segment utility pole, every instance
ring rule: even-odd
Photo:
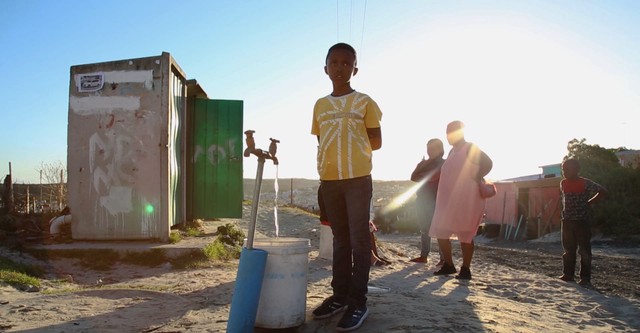
[[[13,191],[12,170],[12,165],[10,161],[9,164],[9,173],[8,178],[9,179],[5,178],[5,186],[8,186],[8,194],[7,211],[8,213],[12,213],[14,209],[14,195]]]
[[[40,207],[39,212],[42,212],[43,192],[42,184],[42,180],[43,166],[41,162],[40,177],[40,200],[39,205]]]
[[[63,176],[63,169],[61,169],[60,172],[60,177],[59,194],[58,203],[59,211],[63,210],[62,209],[62,205],[63,189],[63,185],[64,181]]]
[[[290,205],[293,207],[294,200],[293,195],[293,178],[291,178],[290,185]]]
[[[30,197],[29,186],[27,186],[26,191],[26,214],[30,214]]]

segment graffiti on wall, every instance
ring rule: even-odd
[[[132,191],[129,185],[134,181],[135,159],[131,147],[132,138],[128,134],[112,135],[102,135],[96,131],[89,139],[89,163],[92,177],[91,181],[93,191],[98,195],[100,204],[103,207],[112,215],[131,212],[132,208]]]
[[[88,155],[89,159],[91,197],[95,199],[94,224],[106,229],[110,232],[123,234],[131,232],[131,226],[136,225],[135,229],[141,233],[137,236],[152,236],[158,214],[159,200],[152,190],[146,189],[139,178],[141,165],[139,160],[147,153],[144,147],[144,143],[153,139],[152,130],[154,121],[150,121],[148,114],[143,119],[133,115],[134,122],[143,123],[150,126],[135,127],[127,126],[125,121],[120,121],[113,115],[104,115],[101,119],[99,129],[89,137]],[[129,231],[125,230],[126,221],[131,220],[128,227]]]
[[[212,165],[216,165],[220,163],[226,162],[233,156],[232,152],[236,151],[236,145],[237,143],[235,139],[231,139],[226,142],[220,145],[213,144],[209,146],[206,150],[200,145],[196,145],[194,150],[193,159],[193,164],[197,163],[202,156],[206,156],[207,161]]]

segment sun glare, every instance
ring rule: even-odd
[[[607,53],[595,48],[593,42],[541,20],[526,16],[484,19],[457,16],[438,19],[427,23],[409,40],[398,40],[394,46],[370,53],[368,70],[360,72],[357,83],[378,98],[385,114],[382,125],[385,141],[381,150],[376,152],[375,175],[377,179],[405,179],[414,160],[406,151],[418,154],[427,140],[432,137],[443,138],[446,124],[456,118],[467,124],[466,138],[480,146],[495,162],[488,179],[503,179],[540,173],[540,165],[558,163],[566,153],[566,145],[573,138],[584,138],[607,147],[618,147],[629,141],[619,129],[637,107],[638,99],[620,75],[620,69]],[[398,50],[402,50],[403,62],[411,64],[411,71],[398,73],[396,68],[386,65],[397,61]],[[390,77],[395,80],[387,81],[377,79]]]
[[[408,189],[404,192],[392,199],[390,203],[385,206],[381,209],[381,214],[385,214],[396,209],[400,207],[410,199],[425,182],[427,178],[425,178]]]

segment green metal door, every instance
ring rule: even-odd
[[[243,102],[235,100],[212,100],[195,98],[193,112],[190,123],[191,127],[191,162],[189,182],[191,187],[187,198],[191,219],[234,218],[242,218],[243,180]]]

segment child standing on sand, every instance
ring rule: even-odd
[[[317,159],[317,167],[321,182],[321,198],[324,203],[333,234],[332,288],[334,293],[314,310],[313,314],[316,319],[328,318],[342,311],[346,311],[336,326],[336,331],[351,331],[360,327],[369,313],[366,303],[371,262],[371,245],[369,225],[372,194],[372,151],[380,148],[382,144],[380,122],[382,114],[378,106],[370,97],[351,88],[350,79],[358,73],[356,53],[352,46],[344,43],[337,43],[330,48],[326,57],[324,70],[331,80],[333,89],[330,95],[318,99],[314,107],[311,133],[317,136],[319,144]]]
[[[591,263],[592,259],[591,244],[591,227],[592,215],[591,204],[602,199],[606,196],[606,190],[600,185],[589,179],[579,176],[580,165],[577,159],[569,158],[562,163],[562,179],[560,185],[562,204],[561,239],[564,252],[562,257],[563,261],[563,275],[559,278],[564,281],[574,281],[576,261],[576,249],[580,256],[580,286],[591,287]]]
[[[436,197],[440,175],[440,170],[445,161],[444,157],[444,149],[443,142],[436,138],[432,138],[427,143],[427,159],[422,159],[418,164],[412,173],[410,178],[413,182],[422,183],[420,187],[416,192],[416,208],[418,223],[421,235],[421,249],[420,256],[410,260],[411,262],[422,263],[427,263],[429,254],[431,249],[431,238],[428,233],[430,228],[435,208]],[[441,266],[444,262],[441,252],[440,259],[436,266]]]

